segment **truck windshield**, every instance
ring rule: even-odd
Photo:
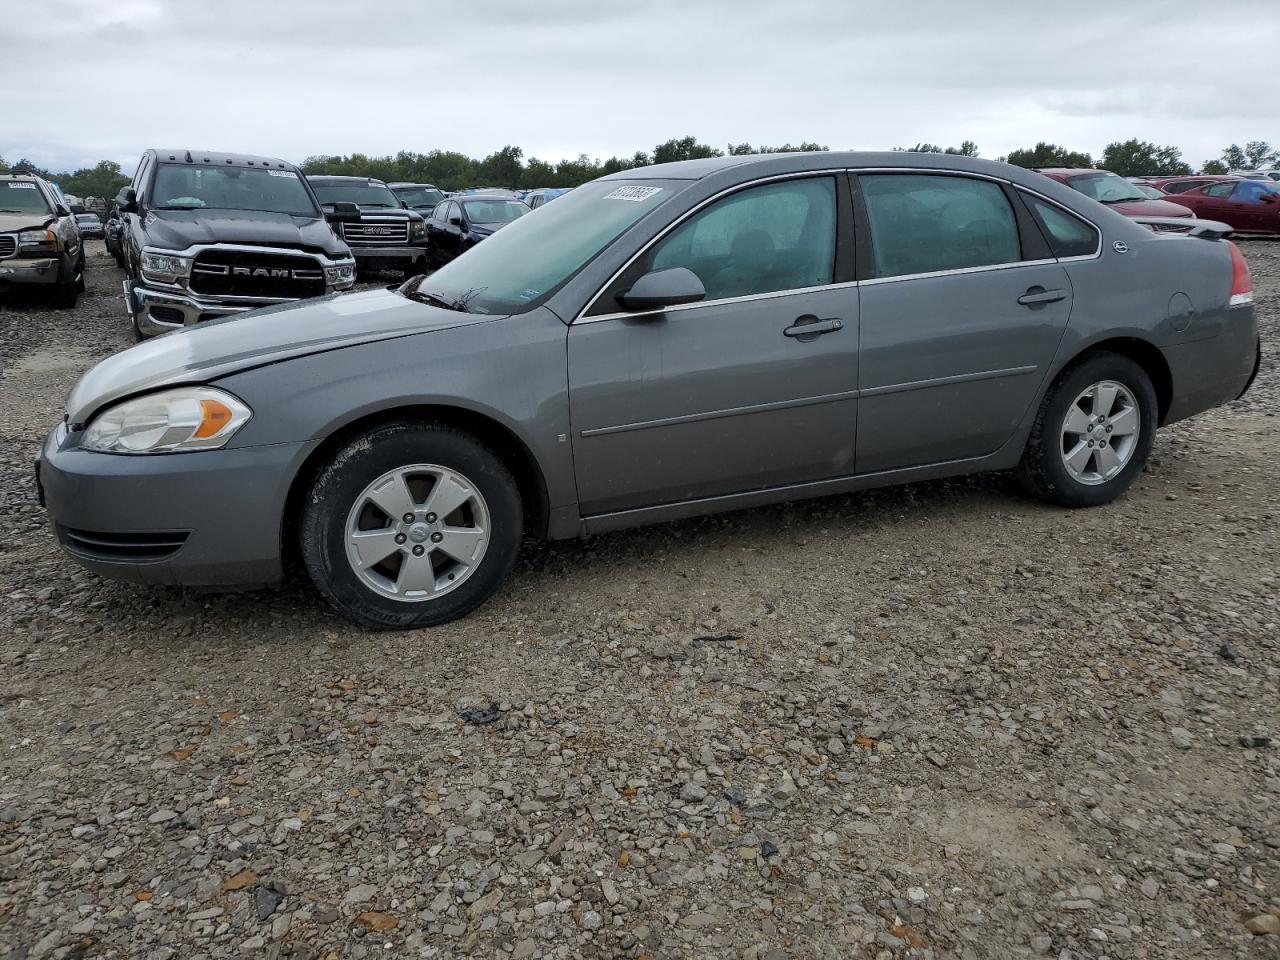
[[[193,166],[184,164],[159,164],[152,189],[151,206],[155,209],[211,209],[261,211],[314,219],[321,216],[297,172],[285,170],[251,169],[240,167]]]
[[[4,181],[0,188],[0,213],[31,214],[48,214],[52,211],[44,195],[34,181]]]
[[[541,304],[559,287],[636,222],[688,184],[681,181],[630,181],[604,180],[585,184],[538,212],[538,216],[520,217],[426,278],[415,278],[400,289],[408,297],[470,313],[489,314],[523,313]]]
[[[415,188],[398,188],[394,190],[397,196],[411,207],[431,207],[437,205],[443,198],[442,192],[433,188]]]
[[[353,202],[364,208],[383,208],[400,209],[400,204],[395,195],[387,186],[379,184],[339,183],[328,183],[311,181],[312,187],[322,204],[332,204],[336,202]]]

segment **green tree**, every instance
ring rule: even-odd
[[[125,186],[129,183],[129,178],[122,173],[119,163],[103,159],[95,167],[80,169],[69,175],[65,174],[56,177],[64,192],[81,197],[98,197],[109,201]]]
[[[653,160],[654,164],[685,160],[723,156],[721,152],[710,146],[699,142],[692,136],[687,136],[681,139],[672,139],[656,146],[653,151]]]
[[[1244,152],[1250,165],[1248,169],[1257,169],[1275,164],[1280,158],[1280,154],[1272,148],[1271,144],[1265,141],[1250,141],[1245,144]]]
[[[950,146],[945,148],[941,146],[929,143],[918,143],[910,148],[895,147],[893,152],[906,152],[933,153],[974,157],[979,156],[978,148],[975,142],[968,140],[964,140],[959,147]]]
[[[3,157],[0,157],[0,173],[8,172],[10,168],[8,164]]]
[[[1191,167],[1182,160],[1180,150],[1173,146],[1160,147],[1153,143],[1134,138],[1127,141],[1110,143],[1105,147],[1101,162],[1102,168],[1124,177],[1161,176],[1178,176],[1191,174]]]
[[[509,145],[488,156],[478,164],[477,175],[480,185],[506,187],[514,188],[520,184],[524,173],[523,150],[518,147]]]
[[[1222,155],[1222,163],[1229,169],[1245,169],[1249,168],[1249,159],[1243,149],[1238,144],[1232,144],[1224,149]]]
[[[1200,172],[1204,175],[1222,175],[1229,172],[1229,168],[1226,163],[1220,160],[1208,160],[1202,167]]]
[[[732,144],[727,144],[727,155],[734,156],[760,154],[806,152],[823,152],[829,150],[827,146],[814,142],[802,141],[798,146],[787,143],[781,146],[765,146],[753,147],[750,143]]]
[[[1076,152],[1055,144],[1040,142],[1033,147],[1011,151],[1007,156],[999,159],[1010,164],[1026,168],[1053,167],[1084,168],[1093,167],[1094,161],[1088,153]]]

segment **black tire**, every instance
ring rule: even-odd
[[[434,626],[465,616],[489,598],[507,578],[516,560],[523,532],[523,512],[518,486],[500,457],[470,434],[448,426],[427,422],[396,422],[376,427],[352,439],[319,471],[305,499],[300,524],[300,545],[303,562],[318,591],[340,612],[362,626],[380,630],[401,630]],[[478,564],[459,585],[433,599],[413,601],[398,600],[374,589],[353,569],[347,558],[346,522],[353,505],[369,485],[389,471],[416,464],[433,464],[453,470],[465,477],[483,497],[490,519],[487,547]]]
[[[1089,356],[1064,370],[1049,389],[1038,412],[1022,459],[1014,473],[1025,490],[1042,499],[1071,508],[1098,506],[1111,502],[1124,493],[1144,466],[1153,446],[1159,416],[1157,398],[1150,377],[1138,363],[1120,354],[1101,352]],[[1091,386],[1106,381],[1120,384],[1133,398],[1139,414],[1139,426],[1128,461],[1113,477],[1089,484],[1072,476],[1064,461],[1064,432],[1067,416],[1077,398]]]
[[[80,291],[80,285],[82,281],[78,281],[75,265],[64,260],[60,263],[58,279],[53,287],[51,296],[53,306],[58,309],[70,309],[75,307]]]
[[[76,282],[77,293],[85,293],[85,279],[86,259],[83,245],[82,243],[78,264]]]

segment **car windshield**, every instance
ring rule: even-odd
[[[503,314],[524,312],[538,305],[635,222],[675,194],[682,181],[607,181],[590,182],[540,210],[538,216],[519,219],[429,276],[412,280],[401,289],[408,296],[472,313]]]
[[[421,207],[437,205],[443,198],[442,192],[433,188],[415,188],[395,188],[394,192],[397,196],[411,207]]]
[[[1146,197],[1152,199],[1162,199],[1164,195],[1157,188],[1147,185],[1135,185],[1136,189]]]
[[[508,223],[529,212],[530,208],[521,201],[486,200],[482,201],[473,200],[462,203],[467,218],[470,222],[480,224],[495,224]]]
[[[1067,184],[1077,191],[1102,203],[1114,203],[1146,199],[1143,195],[1136,186],[1118,175],[1110,173],[1097,173],[1068,178]]]
[[[312,186],[321,203],[327,205],[339,202],[353,202],[364,208],[384,208],[399,209],[400,204],[395,194],[387,187],[381,184],[345,183],[328,183],[312,181]]]
[[[100,224],[101,222],[96,214],[81,214],[76,217],[77,222],[81,224]]]
[[[155,209],[210,209],[259,211],[311,218],[319,216],[316,207],[297,173],[289,170],[174,164],[159,164],[155,175],[150,205]]]
[[[0,189],[0,213],[31,214],[48,214],[52,212],[51,208],[43,193],[34,181],[5,181]]]

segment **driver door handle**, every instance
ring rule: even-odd
[[[823,334],[840,330],[843,326],[842,319],[835,318],[821,319],[814,315],[805,315],[797,318],[793,324],[783,330],[785,336],[805,341],[814,339]]]
[[[1056,302],[1065,299],[1067,295],[1064,290],[1047,290],[1037,287],[1032,287],[1023,295],[1018,298],[1017,302],[1022,305],[1032,305]]]

